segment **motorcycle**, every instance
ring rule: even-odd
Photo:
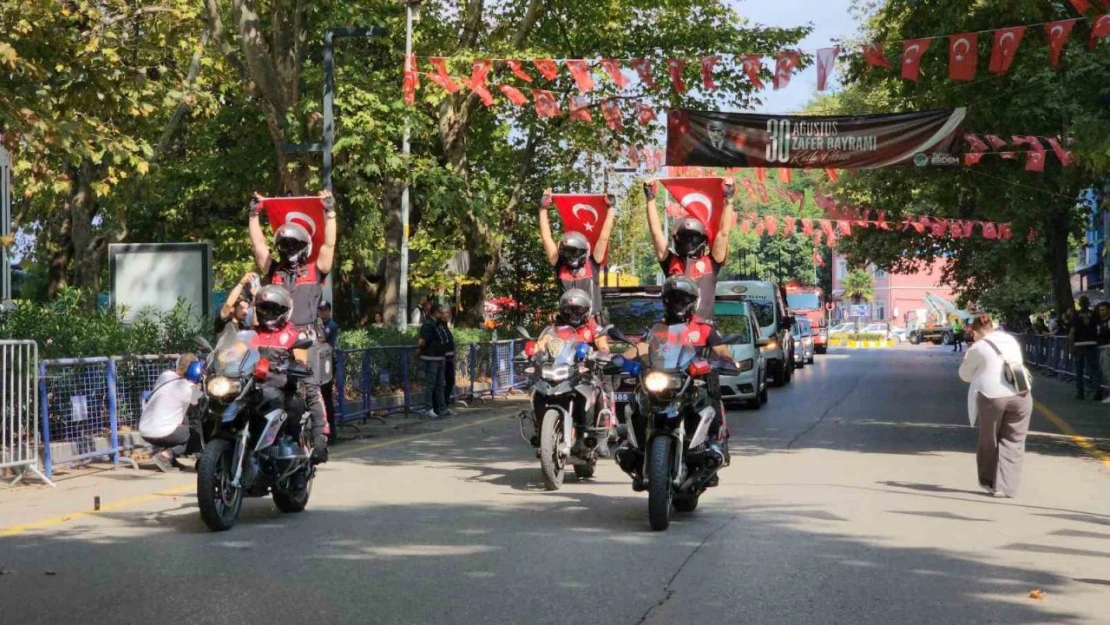
[[[521,434],[538,452],[545,488],[558,491],[564,481],[566,463],[572,464],[575,475],[580,479],[591,478],[594,474],[598,457],[610,457],[610,446],[616,443],[616,423],[612,392],[602,374],[602,369],[609,361],[609,355],[592,349],[569,328],[562,330],[553,326],[545,329],[538,340],[545,344],[541,350],[523,327],[517,330],[526,340],[522,361],[528,365],[524,372],[534,375],[531,398],[531,410],[521,414]],[[530,437],[525,434],[526,421],[532,421],[534,434]]]
[[[675,340],[685,326],[670,328],[666,337],[647,335],[648,351],[635,359],[613,356],[612,369],[638,378],[639,382],[626,414],[626,438],[614,453],[617,464],[633,478],[633,489],[637,492],[648,491],[649,524],[654,531],[667,530],[673,509],[682,512],[692,512],[718,472],[727,462],[727,439],[723,448],[711,445],[708,434],[720,399],[709,392],[711,374],[736,375],[740,372],[731,361],[708,361],[709,348],[686,345]],[[610,330],[609,336],[615,340],[632,343],[617,330]],[[724,337],[725,344],[739,341],[739,335]]]
[[[197,466],[197,498],[202,519],[212,531],[225,531],[233,528],[241,509],[243,497],[263,497],[271,493],[277,509],[289,513],[303,511],[309,499],[316,468],[310,462],[312,439],[309,411],[303,409],[291,419],[285,408],[286,389],[311,376],[311,370],[296,362],[280,364],[261,357],[259,350],[251,345],[255,332],[230,330],[221,336],[214,350],[203,337],[197,339],[198,345],[210,352],[206,361],[204,385],[206,399],[201,431],[204,448]],[[293,346],[299,350],[310,346],[311,339],[302,339]]]

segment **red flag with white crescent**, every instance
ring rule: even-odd
[[[502,94],[506,96],[513,105],[522,106],[528,103],[527,97],[518,89],[512,86],[505,84],[499,84],[498,87]]]
[[[765,231],[769,236],[775,236],[779,230],[779,226],[777,217],[773,215],[768,215],[763,217],[763,220]]]
[[[650,59],[633,59],[630,64],[636,72],[641,82],[645,84],[650,89],[654,89],[655,85],[652,73],[652,67]]]
[[[601,106],[602,112],[608,126],[614,131],[619,132],[623,127],[623,121],[622,112],[619,105],[615,99],[608,99],[601,102]]]
[[[403,84],[403,95],[404,101],[407,106],[413,106],[415,99],[415,93],[417,88],[419,88],[419,74],[416,68],[416,56],[409,55],[405,57],[404,61]]]
[[[266,216],[272,231],[276,231],[280,227],[287,224],[296,224],[302,226],[309,233],[312,243],[312,249],[308,262],[314,262],[320,248],[324,243],[325,218],[323,200],[318,196],[263,198],[260,202],[260,208],[266,211]]]
[[[569,101],[569,108],[570,110],[569,119],[589,122],[593,121],[592,115],[588,108],[588,102],[586,97],[582,96],[572,96]]]
[[[922,57],[929,47],[931,42],[927,37],[923,39],[909,40],[903,42],[902,78],[910,81],[917,82],[919,78],[919,73]]]
[[[608,214],[609,208],[606,196],[601,194],[552,194],[551,198],[563,220],[564,232],[578,232],[582,234],[590,241],[591,249],[596,246],[604,222]]]
[[[720,229],[721,214],[725,205],[724,194],[724,179],[719,177],[706,177],[702,178],[666,178],[658,180],[664,187],[683,207],[689,214],[703,223],[706,227],[711,245],[716,234]]]
[[[629,81],[622,71],[619,60],[615,59],[601,59],[601,66],[614,82],[617,87],[622,89],[627,85]]]
[[[531,75],[527,74],[522,68],[521,61],[517,60],[508,60],[507,62],[510,69],[514,75],[527,83],[532,83],[533,79]]]
[[[826,90],[828,77],[833,69],[835,62],[840,50],[838,45],[834,47],[819,49],[816,56],[817,62],[817,87],[818,91],[822,91]]]
[[[555,80],[558,76],[558,64],[552,59],[536,59],[532,61],[534,65],[547,80]]]
[[[1110,34],[1110,13],[1100,16],[1091,27],[1091,32],[1089,44],[1089,49],[1094,50],[1099,40],[1107,38]]]
[[[428,77],[434,82],[449,93],[454,94],[460,90],[459,86],[454,82],[448,73],[446,66],[446,59],[441,57],[429,58],[429,60],[435,70],[435,74],[429,74]]]
[[[532,96],[538,117],[555,117],[561,114],[561,109],[553,92],[546,90],[532,89]]]
[[[1021,42],[1026,29],[1024,25],[994,31],[992,54],[988,68],[990,72],[1002,74],[1008,71],[1016,55],[1017,49]]]
[[[1007,142],[996,135],[988,134],[985,136],[994,150],[1000,153],[1001,158],[1006,159],[1013,159],[1017,158],[1015,153],[1011,151],[1001,151],[1001,149],[1007,145]]]
[[[751,180],[747,178],[742,178],[740,181],[743,186],[751,199],[753,200],[757,199],[757,195],[754,187]]]
[[[1009,221],[998,225],[998,235],[1000,239],[1004,240],[1008,240],[1012,238],[1012,225]]]
[[[782,51],[777,56],[775,73],[774,78],[774,89],[777,90],[786,88],[790,82],[794,71],[797,67],[800,61],[799,54],[794,51]]]
[[[713,70],[720,57],[717,55],[710,55],[701,57],[701,73],[704,85],[706,89],[716,89],[716,85],[713,79]]]
[[[1012,136],[1012,142],[1015,146],[1024,144],[1029,145],[1031,149],[1026,152],[1026,165],[1025,170],[1040,172],[1044,171],[1046,150],[1036,136]]]
[[[1069,0],[1072,6],[1081,14],[1086,14],[1092,7],[1092,3],[1088,0]]]
[[[593,89],[595,83],[590,71],[589,64],[584,60],[566,60],[566,64],[575,82],[580,94],[584,95]]]
[[[654,110],[650,105],[643,103],[639,103],[637,106],[638,112],[638,119],[641,124],[645,125],[652,121],[657,119],[657,116]]]
[[[759,75],[762,66],[761,55],[755,54],[743,54],[740,56],[742,68],[756,90],[762,90],[764,85]]]
[[[686,87],[682,76],[685,70],[686,60],[678,58],[668,58],[667,63],[668,69],[675,91],[680,94],[685,93]]]
[[[492,66],[490,61],[486,59],[476,59],[474,63],[471,77],[467,85],[470,90],[478,96],[483,104],[488,107],[494,105],[494,99],[487,86],[487,78]]]
[[[1045,137],[1046,141],[1051,147],[1063,166],[1065,167],[1069,166],[1073,163],[1074,159],[1072,151],[1065,149],[1056,137]]]
[[[788,237],[792,236],[796,232],[796,228],[797,218],[789,216],[786,216],[782,218],[784,222],[783,227],[783,236]]]
[[[1045,32],[1050,44],[1050,62],[1053,67],[1057,67],[1059,63],[1061,51],[1068,40],[1071,32],[1075,24],[1075,20],[1061,20],[1045,24]]]
[[[976,73],[978,52],[978,34],[973,32],[949,35],[949,79],[955,81],[969,81],[974,79]]]
[[[802,232],[803,236],[809,236],[813,235],[814,231],[814,227],[813,220],[806,218],[801,219],[802,227]]]
[[[981,222],[982,232],[982,236],[986,239],[994,239],[998,238],[998,232],[996,224],[992,222]]]
[[[888,69],[892,69],[892,63],[886,58],[883,45],[882,43],[869,43],[864,48],[864,55],[866,63],[870,66],[877,67],[882,67]]]
[[[967,133],[965,139],[973,150],[964,155],[964,161],[965,165],[972,165],[980,162],[984,153],[990,151],[990,147],[975,134]]]

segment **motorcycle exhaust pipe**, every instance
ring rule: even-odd
[[[626,446],[622,446],[616,450],[614,455],[618,465],[624,472],[631,474],[635,472],[639,467],[642,461],[636,451],[630,447]]]

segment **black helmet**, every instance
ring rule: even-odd
[[[573,269],[578,269],[583,266],[590,252],[590,244],[584,235],[578,232],[568,232],[562,238],[559,245],[559,257],[565,265]]]
[[[590,296],[585,290],[575,288],[567,291],[560,297],[559,304],[559,312],[564,323],[577,328],[587,321],[592,305],[592,301]]]
[[[684,323],[690,320],[697,308],[699,297],[699,290],[697,284],[689,277],[680,275],[669,277],[664,283],[662,293],[662,299],[665,311],[665,321],[669,324]]]
[[[291,295],[284,287],[277,285],[268,285],[261,288],[255,298],[254,304],[259,325],[271,331],[279,329],[287,324],[290,318],[293,307],[293,300]]]
[[[698,219],[691,217],[687,217],[682,219],[677,223],[673,237],[674,250],[677,255],[684,258],[695,258],[705,255],[708,242],[708,235],[705,225]]]
[[[274,243],[279,257],[282,261],[297,264],[305,262],[312,253],[312,243],[310,234],[303,226],[293,223],[286,223],[277,229],[274,236]]]

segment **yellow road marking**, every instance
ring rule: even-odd
[[[1108,455],[1093,444],[1092,439],[1081,435],[1057,414],[1041,402],[1034,401],[1036,408],[1052,423],[1071,440],[1090,455],[1110,468],[1110,455]]]
[[[171,489],[103,505],[99,511],[89,510],[73,512],[41,520],[0,529],[0,538],[17,535],[30,531],[52,527],[78,518],[95,516],[99,514],[148,502],[167,496],[195,493],[195,483]],[[376,443],[351,448],[332,455],[336,458],[346,458],[370,450],[385,448],[390,446],[474,427],[498,420],[506,420],[506,416],[502,415],[458,425],[438,431],[405,436]]]

